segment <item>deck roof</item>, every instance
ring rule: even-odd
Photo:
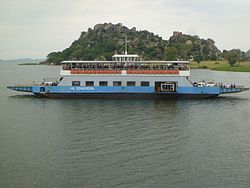
[[[188,64],[191,62],[187,61],[62,61],[61,64],[69,64],[73,63],[82,64],[103,64],[108,63],[106,64],[119,63],[130,63],[147,64],[177,64],[175,63],[180,64]]]

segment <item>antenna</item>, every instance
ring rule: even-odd
[[[127,55],[127,44],[129,41],[127,39],[127,35],[125,35],[125,55]]]

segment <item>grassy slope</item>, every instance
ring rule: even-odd
[[[195,62],[191,62],[190,67],[194,69],[205,68],[211,69],[212,70],[223,71],[227,71],[244,72],[250,72],[250,61],[243,62],[239,62],[234,66],[230,66],[227,61],[204,61],[199,64],[201,65],[199,65]]]

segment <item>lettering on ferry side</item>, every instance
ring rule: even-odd
[[[75,87],[70,87],[70,90],[75,90]]]
[[[95,87],[75,87],[75,90],[80,91],[91,91],[92,90],[93,92],[94,88]]]

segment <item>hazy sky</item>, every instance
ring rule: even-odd
[[[98,23],[111,22],[115,24],[120,23],[130,28],[135,27],[139,30],[148,30],[163,37],[165,39],[169,39],[173,31],[181,31],[184,33],[198,36],[205,39],[209,38],[214,39],[219,50],[237,48],[246,51],[250,49],[250,22],[250,0],[149,0],[48,0],[0,0],[0,59],[7,59],[24,57],[39,58],[45,58],[47,54],[53,51],[60,51],[66,48],[75,40],[79,38],[81,31],[86,31],[89,27],[93,28],[94,25]]]

